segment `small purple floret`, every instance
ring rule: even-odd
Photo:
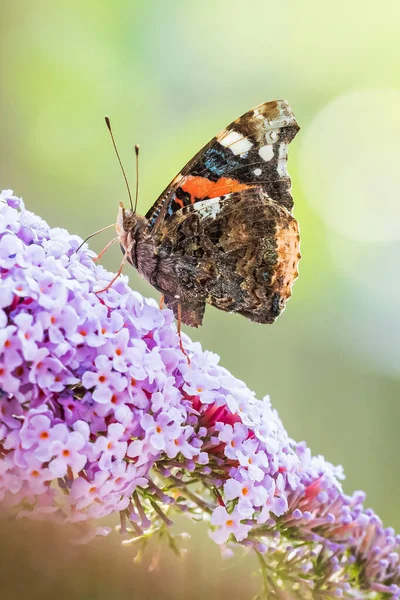
[[[62,229],[52,229],[42,220],[25,209],[23,202],[6,189],[0,196],[0,500],[23,516],[45,515],[75,523],[92,521],[116,513],[123,515],[123,532],[127,536],[129,521],[133,538],[142,535],[151,527],[168,525],[173,507],[189,514],[210,514],[211,536],[229,554],[227,543],[235,542],[255,549],[262,556],[267,552],[264,568],[268,569],[268,558],[278,549],[311,589],[317,560],[329,597],[371,597],[371,593],[400,597],[399,538],[391,528],[385,528],[372,510],[364,508],[365,494],[359,491],[348,497],[339,485],[344,473],[320,456],[313,457],[305,443],[297,444],[290,439],[267,396],[261,401],[241,382],[218,364],[218,357],[182,336],[191,364],[182,353],[172,313],[132,291],[123,275],[107,291],[97,294],[114,276],[92,261],[94,254],[85,247],[77,252],[81,240]],[[93,529],[104,536],[107,529]]]

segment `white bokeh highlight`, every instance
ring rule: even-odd
[[[335,99],[320,111],[302,135],[299,164],[301,183],[307,199],[330,228],[350,239],[371,242],[389,242],[400,239],[400,90],[362,90],[348,93]]]
[[[367,242],[355,242],[333,232],[327,231],[328,248],[337,270],[343,275],[344,279],[337,297],[335,319],[339,319],[342,325],[332,331],[333,338],[342,351],[352,357],[356,357],[375,371],[391,377],[400,378],[400,321],[399,317],[400,295],[400,242],[367,244]]]

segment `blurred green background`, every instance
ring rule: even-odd
[[[139,211],[143,215],[184,163],[221,128],[260,102],[285,97],[303,128],[290,148],[289,170],[293,180],[295,214],[301,226],[303,257],[294,293],[283,316],[272,326],[261,326],[208,307],[203,328],[187,332],[221,357],[221,362],[260,395],[269,394],[292,438],[307,441],[313,452],[343,465],[347,476],[344,490],[365,489],[369,504],[391,525],[400,530],[398,499],[400,495],[399,463],[400,303],[400,46],[399,42],[400,4],[391,0],[370,1],[270,0],[136,1],[52,0],[2,0],[0,9],[1,129],[0,185],[22,195],[28,206],[55,226],[62,226],[83,237],[115,220],[119,200],[127,201],[124,185],[102,117],[110,115],[118,145],[134,188],[134,143],[141,145]],[[129,268],[131,286],[150,296],[159,296]],[[116,271],[121,256],[117,248],[105,256],[103,265]],[[110,237],[106,232],[92,241],[92,248],[99,251]],[[211,544],[204,533],[199,542],[205,553]],[[213,570],[222,568],[214,561]]]

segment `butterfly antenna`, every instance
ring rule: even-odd
[[[110,120],[108,116],[105,116],[105,121],[111,137],[113,145],[118,161],[120,165],[121,169],[125,182],[130,202],[131,209],[133,212],[133,205],[132,198],[127,178],[121,159],[118,151],[117,148],[112,130]]]
[[[136,187],[135,200],[134,213],[136,213],[137,205],[138,201],[139,185],[139,146],[137,143],[135,146],[136,167]]]
[[[115,223],[108,226],[104,227],[93,233],[88,236],[79,246],[76,250],[75,252],[78,252],[86,242],[94,236],[106,230],[116,226],[116,224]]]

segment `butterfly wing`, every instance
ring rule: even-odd
[[[164,221],[156,240],[160,258],[155,285],[165,293],[166,304],[178,315],[178,303],[182,304],[182,322],[194,326],[201,325],[206,302],[228,312],[237,312],[258,323],[272,323],[279,316],[291,294],[291,287],[298,274],[297,267],[300,258],[298,223],[286,208],[269,197],[261,188],[257,187],[194,203],[175,212],[173,218]]]
[[[148,222],[148,231],[157,231],[163,222],[173,217],[174,213],[185,207],[207,199],[255,188],[259,188],[274,201],[291,211],[293,204],[290,179],[286,169],[288,145],[300,129],[289,106],[285,101],[281,100],[262,104],[248,112],[232,123],[200,150],[167,187],[146,215]]]

